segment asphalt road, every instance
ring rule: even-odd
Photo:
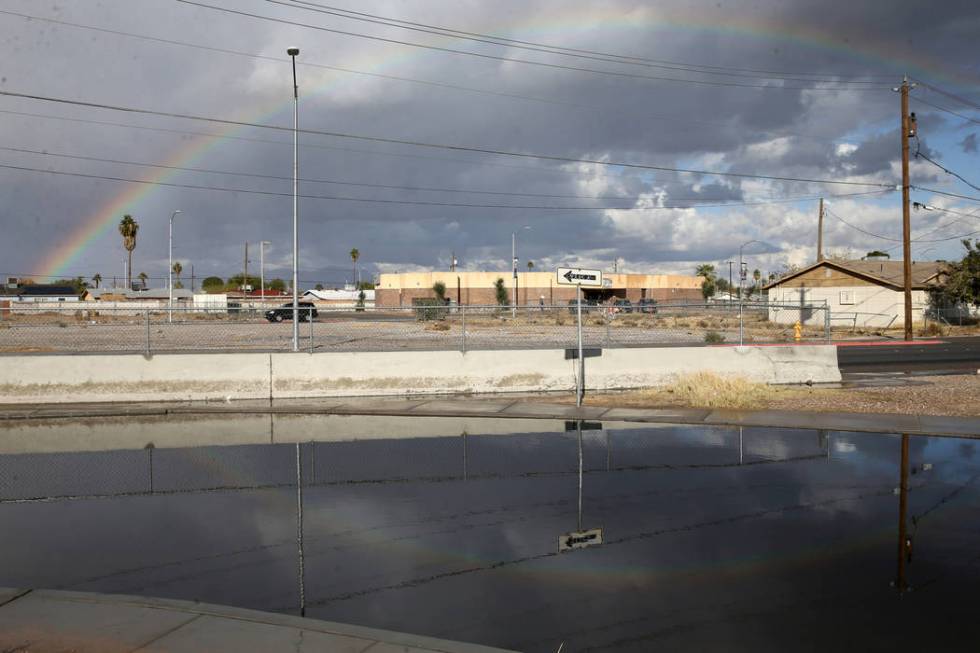
[[[841,370],[846,373],[865,372],[912,372],[966,370],[980,370],[980,337],[958,337],[956,338],[936,338],[943,341],[938,344],[906,345],[902,344],[865,346],[838,346],[838,359]]]

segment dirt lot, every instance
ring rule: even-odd
[[[833,388],[807,387],[770,387],[751,384],[738,390],[740,395],[750,395],[748,401],[731,401],[725,396],[726,390],[720,390],[715,396],[719,399],[711,405],[722,407],[830,412],[890,413],[920,415],[980,416],[980,375],[944,375],[928,377],[915,377],[899,385],[880,387],[855,387]],[[649,408],[703,406],[706,402],[674,387],[620,393],[590,394],[586,399],[586,405],[632,406]]]
[[[62,353],[212,351],[287,351],[291,349],[292,331],[290,323],[271,324],[260,317],[246,317],[178,314],[170,325],[164,312],[151,314],[149,327],[145,315],[107,315],[80,312],[72,314],[15,315],[0,321],[0,353]],[[466,314],[464,339],[462,314],[452,313],[447,319],[418,321],[409,313],[332,314],[323,310],[313,324],[302,323],[299,330],[301,350],[309,350],[312,333],[314,351],[375,351],[571,347],[577,343],[576,320],[566,311],[526,311],[513,318],[508,311]],[[710,315],[678,317],[642,314],[598,315],[586,315],[583,331],[585,346],[603,347],[675,344],[731,343],[738,342],[737,317]],[[792,328],[769,323],[752,316],[745,321],[745,342],[784,342],[792,339]],[[810,330],[804,336],[817,342],[823,338],[822,332]]]

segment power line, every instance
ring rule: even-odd
[[[483,53],[430,45],[336,29],[252,13],[203,3],[192,0],[173,0],[180,3],[234,15],[353,37],[453,54],[457,54],[490,60],[519,63],[547,68],[604,75],[627,78],[684,83],[699,85],[782,90],[805,90],[832,91],[851,90],[855,91],[884,90],[885,86],[878,88],[852,88],[805,86],[780,86],[711,80],[697,80],[686,78],[668,77],[581,67],[494,55]]]
[[[454,151],[460,151],[566,163],[581,163],[613,167],[715,176],[790,182],[893,188],[894,184],[806,178],[704,170],[621,162],[617,162],[532,153],[516,152],[483,147],[441,144],[376,136],[370,136],[321,130],[299,129],[302,133],[316,135]],[[69,105],[131,113],[200,121],[238,127],[252,127],[292,133],[294,128],[242,121],[144,109],[16,92],[0,90],[0,96],[13,97]],[[182,2],[190,0],[175,0]]]
[[[772,200],[753,202],[729,202],[717,204],[695,204],[680,206],[628,207],[595,207],[487,204],[424,201],[418,200],[401,200],[323,195],[299,194],[299,198],[363,203],[468,208],[495,209],[501,210],[596,211],[607,210],[638,211],[697,208],[717,208],[721,207],[762,205],[803,201],[812,201],[815,197]],[[202,185],[136,179],[106,175],[62,171],[4,164],[0,164],[0,169],[4,169],[101,180],[197,190],[252,194],[279,197],[292,197],[291,193]]]
[[[977,209],[972,212],[968,213],[963,212],[930,205],[926,205],[915,201],[912,205],[916,208],[922,208],[926,210],[942,212],[976,219],[980,219],[980,216],[974,214],[980,209]]]
[[[959,174],[945,167],[932,159],[925,154],[921,152],[918,146],[918,138],[917,141],[917,148],[915,154],[915,158],[921,158],[925,160],[940,169],[944,172],[958,179],[965,184],[976,190],[980,191],[980,187],[972,183]]]
[[[0,110],[0,114],[14,115],[85,124],[90,124],[164,133],[198,136],[218,139],[267,144],[282,145],[292,147],[291,142],[195,131],[136,125],[107,121],[103,121],[7,110]],[[360,154],[438,161],[484,166],[531,170],[542,173],[570,175],[575,173],[564,169],[539,167],[502,163],[483,160],[475,160],[392,152],[307,143],[300,143],[300,148],[320,149]]]
[[[446,82],[433,81],[365,71],[306,61],[297,61],[297,65],[382,79],[399,81],[484,95],[542,103],[600,112],[608,112],[610,108],[569,101],[504,92],[459,85]],[[37,21],[164,44],[185,47],[279,63],[289,63],[290,59],[259,54],[183,41],[152,36],[88,25],[5,10],[0,10],[0,14],[18,17],[31,21]],[[741,127],[740,131],[778,137],[794,136],[820,142],[828,140],[811,135],[794,132],[763,130]],[[730,122],[689,119],[662,114],[645,113],[648,117],[688,124],[702,124],[730,126]]]
[[[980,111],[980,107],[975,102],[953,93],[940,88],[927,82],[917,79],[916,82],[925,87],[935,92],[957,101],[974,110]]]
[[[963,221],[963,219],[959,218],[945,223],[915,237],[910,239],[910,242],[940,242],[959,239],[977,232],[972,232],[968,234],[954,236],[949,238],[940,239],[936,241],[922,241],[923,238]],[[889,252],[901,246],[900,244],[888,248],[884,251]],[[977,216],[969,215],[968,217],[979,217]]]
[[[416,186],[371,183],[309,178],[299,178],[299,181],[307,182],[383,189],[470,194],[484,194],[500,196],[532,197],[558,199],[588,199],[605,200],[615,199],[636,202],[644,198],[637,196],[617,196],[528,193]],[[96,162],[171,170],[287,181],[292,181],[292,177],[205,168],[188,167],[114,159],[6,146],[0,146],[0,150],[27,154]],[[748,205],[793,202],[820,199],[814,196],[776,198],[764,201],[727,204],[725,205]],[[672,202],[722,201],[727,198],[716,198],[697,197],[693,198],[673,198]],[[886,191],[866,191],[839,195],[831,195],[828,197],[851,197],[881,193]],[[554,208],[609,209],[624,210],[617,207],[556,207]],[[629,208],[625,210],[643,210]]]
[[[680,62],[619,54],[579,48],[573,48],[523,40],[437,26],[340,8],[302,0],[288,0],[294,5],[307,5],[342,13],[347,18],[359,16],[445,32],[455,34],[490,39],[508,44],[516,44],[534,46],[556,50],[615,58],[625,60],[694,68],[701,68],[713,70],[761,73],[781,76],[792,75],[815,75],[828,73],[794,72],[765,70]],[[863,75],[867,77],[894,77],[891,75]],[[833,74],[837,77],[842,77],[846,75]]]
[[[869,236],[888,241],[902,243],[904,239],[890,237],[868,231],[849,222],[838,215],[830,209],[825,207],[825,211],[835,218],[849,227]],[[974,231],[969,233],[942,239],[931,240],[913,239],[920,243],[943,242],[950,240],[961,238],[978,233],[980,233],[980,231]],[[953,224],[952,222],[947,224]]]
[[[980,124],[980,120],[971,117],[934,103],[910,94],[910,98],[920,103],[924,104],[933,108],[950,114],[975,124]]]
[[[832,216],[847,226],[869,236],[885,240],[896,242],[901,242],[903,239],[888,237],[868,231],[849,222],[838,215],[825,205],[824,211]]]
[[[977,202],[980,202],[980,198],[963,195],[919,186],[911,186],[912,189],[924,192],[932,193],[965,200]]]
[[[698,74],[762,79],[775,79],[813,83],[822,82],[848,84],[884,84],[867,80],[852,81],[836,79],[810,79],[780,75],[751,73],[730,68],[726,70],[703,70],[693,64],[656,62],[637,57],[625,57],[618,55],[497,37],[408,21],[362,12],[352,11],[301,0],[265,0],[267,3],[327,15],[384,26],[487,44],[615,64],[698,73]]]

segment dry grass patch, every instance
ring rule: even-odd
[[[723,376],[708,372],[698,372],[679,376],[674,383],[662,389],[650,391],[659,394],[666,393],[672,395],[675,400],[687,406],[709,408],[753,409],[763,407],[771,400],[775,393],[774,389],[763,383],[754,382],[740,376]]]

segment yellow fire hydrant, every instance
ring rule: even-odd
[[[794,325],[793,330],[794,328],[794,340],[798,342],[802,339],[802,326],[799,320]]]

